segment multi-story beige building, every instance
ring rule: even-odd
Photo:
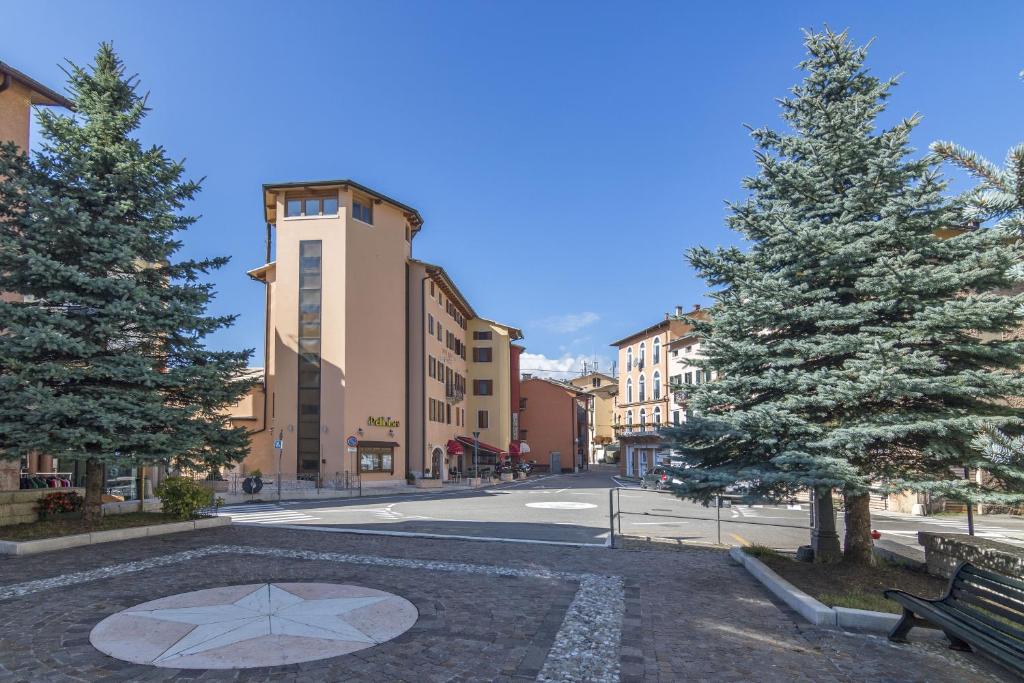
[[[264,185],[264,217],[267,224],[267,263],[248,274],[266,285],[266,339],[262,385],[231,411],[233,422],[250,426],[252,451],[241,468],[316,482],[348,482],[358,478],[362,486],[386,485],[410,476],[443,479],[468,470],[476,430],[481,449],[491,462],[508,453],[512,419],[509,367],[510,342],[522,337],[521,331],[479,317],[443,268],[411,258],[412,242],[424,223],[416,210],[352,180]]]
[[[518,397],[518,353],[513,342],[522,339],[522,330],[488,319],[476,318],[470,322],[471,340],[469,400],[469,433],[478,433],[478,440],[485,446],[477,452],[478,465],[491,466],[505,453],[514,453],[519,447],[518,426],[514,424],[514,415],[519,411],[518,400],[513,407],[513,397]],[[467,460],[471,462],[473,454],[467,443]]]
[[[677,306],[674,314],[666,314],[664,320],[612,343],[618,350],[618,364],[621,369],[618,378],[619,389],[616,412],[616,430],[620,443],[620,469],[625,476],[641,476],[668,454],[662,446],[659,430],[670,419],[671,395],[669,388],[669,347],[672,341],[683,336],[693,329],[687,318],[707,315],[698,307],[686,314]]]
[[[568,383],[593,397],[587,404],[588,418],[588,459],[591,464],[610,460],[617,448],[617,439],[614,428],[616,404],[618,393],[618,384],[615,378],[600,372],[594,371],[569,380]]]

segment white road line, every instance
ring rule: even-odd
[[[591,547],[606,548],[610,546],[610,539],[607,534],[600,534],[606,538],[605,543],[591,543],[510,538],[412,532],[392,531],[305,525],[281,525],[276,528],[323,532],[403,537],[418,538],[447,539],[474,541],[548,545],[575,547]]]

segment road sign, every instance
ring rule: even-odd
[[[279,439],[274,441],[274,448],[277,449],[283,449],[283,440]]]
[[[356,436],[349,436],[346,441],[346,442],[349,447],[353,447],[357,446],[358,440]]]

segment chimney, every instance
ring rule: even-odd
[[[675,308],[675,316],[677,317],[681,317],[683,313],[683,307],[680,305],[676,305]]]
[[[694,311],[698,311],[701,310],[701,305],[699,304],[695,304],[694,307]]]
[[[527,380],[532,379],[532,374],[530,373],[522,373],[521,376],[521,380]]]

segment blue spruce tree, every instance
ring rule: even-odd
[[[251,352],[212,352],[203,344],[205,336],[232,323],[235,317],[206,314],[213,289],[201,277],[228,259],[183,260],[174,258],[181,246],[177,236],[197,220],[181,211],[199,190],[198,183],[183,179],[183,164],[170,160],[161,147],[145,147],[133,136],[147,113],[146,103],[110,45],[103,44],[91,69],[69,66],[69,89],[77,105],[74,117],[43,111],[37,115],[44,144],[32,158],[9,143],[0,146],[0,291],[23,295],[0,303],[0,457],[17,458],[35,452],[86,465],[86,520],[94,523],[101,514],[103,464],[163,464],[200,469],[241,460],[249,449],[245,429],[230,427],[223,411],[247,392],[250,384],[238,380]]]
[[[746,239],[747,249],[692,249],[688,259],[712,287],[715,303],[711,322],[696,324],[705,337],[705,369],[718,372],[718,381],[700,386],[690,400],[696,416],[669,437],[692,468],[679,471],[687,479],[680,494],[704,499],[737,482],[760,495],[786,497],[800,489],[841,490],[846,502],[846,558],[871,563],[869,487],[927,490],[959,476],[953,469],[985,459],[972,443],[980,426],[1002,427],[1019,423],[1022,411],[1003,400],[1024,391],[1024,382],[1016,370],[1024,344],[999,335],[1020,325],[1023,297],[1007,293],[1018,281],[1016,265],[1024,251],[1005,229],[960,229],[932,156],[915,159],[908,140],[919,119],[916,115],[883,128],[878,121],[897,79],[880,80],[865,70],[866,48],[853,45],[846,33],[825,32],[806,34],[805,78],[780,105],[788,130],[753,129],[758,173],[744,182],[749,198],[732,206],[728,224]]]

